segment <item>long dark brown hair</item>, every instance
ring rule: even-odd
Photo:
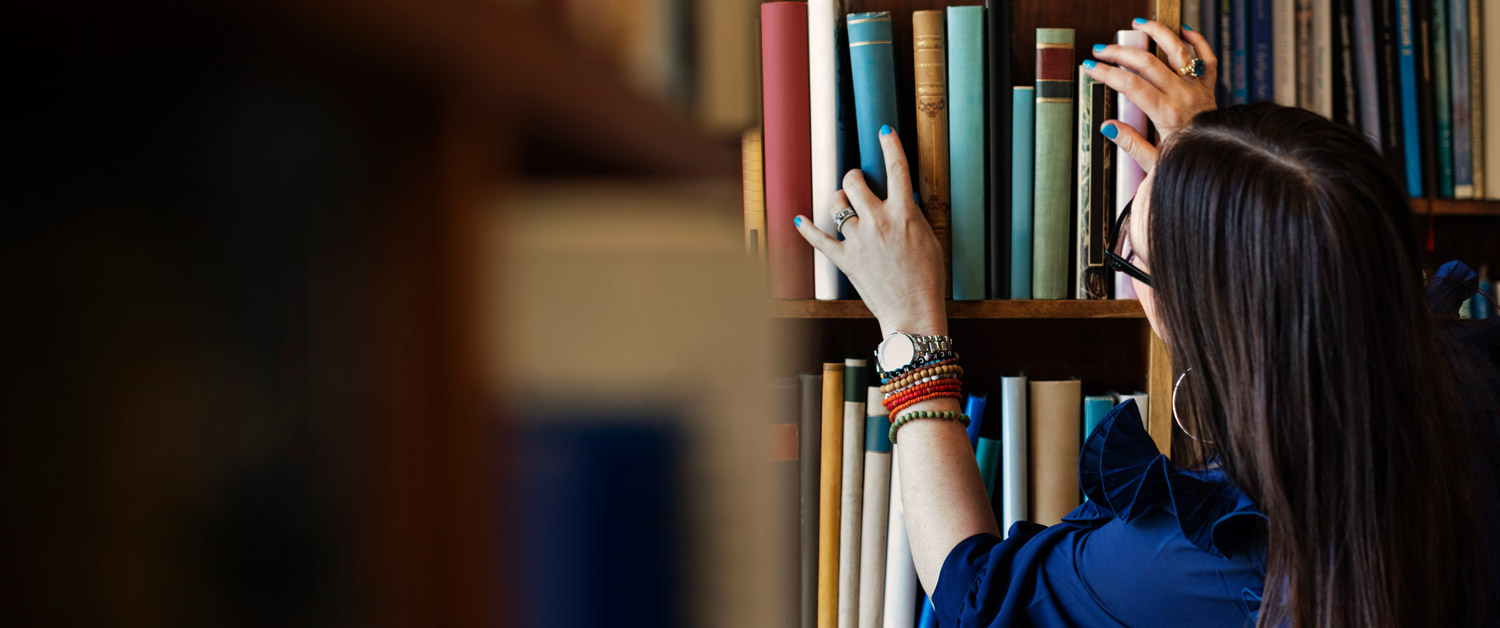
[[[1309,112],[1266,103],[1206,112],[1168,142],[1157,163],[1148,222],[1148,259],[1163,329],[1178,371],[1192,367],[1177,405],[1186,427],[1210,445],[1206,451],[1268,516],[1267,574],[1260,626],[1373,627],[1471,625],[1486,613],[1488,534],[1475,508],[1474,422],[1454,383],[1458,370],[1423,298],[1420,265],[1404,188],[1363,135]]]

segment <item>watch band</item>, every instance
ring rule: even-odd
[[[897,331],[889,335],[876,349],[876,362],[883,383],[938,361],[958,357],[953,350],[953,341],[951,337],[938,335],[922,336]],[[880,346],[884,345],[892,338],[899,335],[909,338],[913,345],[913,356],[910,361],[889,371],[885,370],[885,365],[880,358]]]

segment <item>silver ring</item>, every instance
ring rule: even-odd
[[[842,237],[842,228],[845,222],[849,219],[858,216],[852,205],[841,209],[834,214],[835,227],[838,234]]]
[[[1199,78],[1203,76],[1206,71],[1206,67],[1203,61],[1199,58],[1194,57],[1184,66],[1178,70],[1179,75],[1184,77]]]

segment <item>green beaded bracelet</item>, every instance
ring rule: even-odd
[[[932,411],[924,410],[906,413],[893,422],[888,433],[888,438],[892,444],[896,444],[898,429],[912,420],[930,418],[935,419],[956,420],[967,429],[970,419],[964,413],[955,411]]]

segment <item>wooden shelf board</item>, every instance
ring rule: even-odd
[[[1017,300],[951,301],[947,301],[947,315],[953,319],[1084,319],[1107,318],[1145,318],[1139,302],[1134,300]],[[773,318],[796,319],[857,319],[873,317],[862,301],[853,300],[820,301],[816,300],[772,300],[771,309]]]
[[[1478,199],[1467,200],[1416,198],[1411,200],[1413,211],[1420,214],[1426,214],[1430,203],[1433,215],[1454,216],[1493,216],[1500,217],[1500,200]]]

